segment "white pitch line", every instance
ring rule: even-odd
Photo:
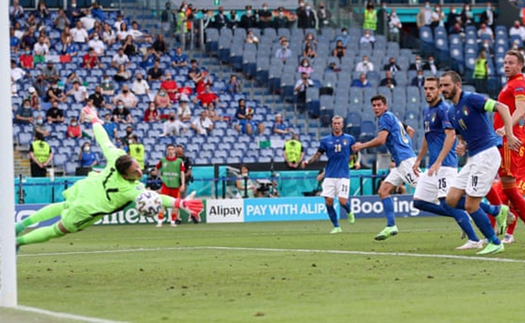
[[[515,259],[511,259],[496,257],[487,257],[458,255],[436,254],[422,254],[402,252],[382,252],[364,251],[342,250],[327,250],[305,249],[288,249],[266,248],[233,247],[217,246],[198,246],[196,247],[178,247],[156,248],[142,248],[132,249],[110,250],[83,251],[73,252],[51,253],[44,253],[21,255],[17,257],[55,256],[64,255],[101,254],[136,252],[176,251],[191,250],[221,250],[244,251],[275,252],[289,252],[312,253],[337,254],[360,255],[385,256],[396,256],[407,257],[426,258],[449,259],[471,260],[495,262],[520,263],[525,263],[525,260]]]
[[[59,318],[69,319],[86,322],[95,323],[125,323],[121,321],[116,321],[87,317],[83,316],[57,312],[36,308],[24,306],[18,306],[14,309],[30,312],[47,315]]]

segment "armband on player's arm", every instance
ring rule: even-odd
[[[498,102],[492,99],[487,99],[487,100],[484,106],[484,110],[490,112],[494,112],[495,108],[496,110],[496,104],[497,106]]]

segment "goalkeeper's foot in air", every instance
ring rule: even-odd
[[[102,123],[104,122],[100,119],[99,118],[97,113],[96,110],[87,106],[82,109],[82,113],[83,113],[85,118],[89,121],[93,123]]]

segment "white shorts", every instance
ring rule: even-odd
[[[344,199],[348,199],[349,197],[350,182],[349,178],[325,178],[322,185],[322,189],[321,196],[325,197],[332,198],[336,197]]]
[[[501,163],[501,157],[497,148],[495,146],[488,149],[468,158],[467,162],[456,177],[451,186],[465,191],[467,195],[474,197],[484,197],[490,190]]]
[[[417,157],[413,157],[405,160],[401,162],[399,166],[391,169],[384,182],[388,182],[392,184],[396,187],[404,183],[406,183],[413,187],[416,187],[418,181],[418,177],[415,174],[412,168]]]
[[[453,181],[457,175],[457,167],[440,167],[437,175],[432,176],[428,176],[428,169],[419,177],[415,192],[414,193],[414,199],[422,200],[431,203],[439,204],[439,199],[446,197],[449,189]]]

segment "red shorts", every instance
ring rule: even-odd
[[[522,173],[525,171],[525,162],[524,158],[525,152],[525,146],[521,145],[518,152],[508,149],[506,137],[503,141],[503,146],[499,148],[500,155],[502,159],[500,167],[498,173],[500,177],[512,177],[517,178],[523,177]]]
[[[170,188],[166,186],[163,184],[161,188],[160,193],[166,195],[170,196],[174,198],[180,198],[180,188]]]

